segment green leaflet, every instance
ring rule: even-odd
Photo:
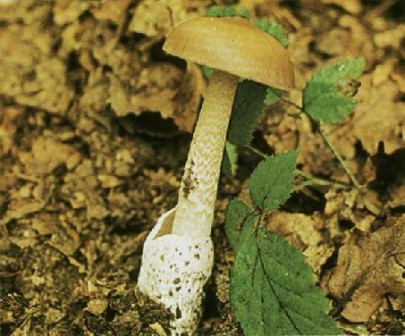
[[[267,19],[263,18],[262,19],[254,21],[252,21],[253,24],[260,29],[271,35],[278,40],[283,47],[286,48],[288,44],[288,39],[283,30],[282,26],[275,22],[269,22]]]
[[[242,201],[238,199],[232,199],[228,204],[226,209],[225,220],[225,228],[228,239],[234,250],[238,250],[238,246],[239,242],[243,242],[247,236],[248,237],[253,234],[253,230],[246,229],[246,227],[252,228],[252,226],[256,219],[257,219],[252,209]],[[242,227],[245,235],[241,237]]]
[[[246,336],[289,335],[336,335],[341,334],[332,319],[327,315],[329,308],[329,303],[315,283],[311,269],[305,262],[301,253],[293,247],[282,237],[275,233],[269,233],[259,228],[257,236],[250,234],[244,242],[239,244],[234,266],[231,273],[231,286],[230,299],[231,305],[237,319],[240,323]],[[251,231],[249,227],[243,229]]]
[[[277,89],[268,87],[266,91],[266,95],[264,100],[264,104],[268,106],[269,105],[271,105],[277,102],[279,99],[282,93],[282,91]]]
[[[244,7],[238,8],[234,6],[212,6],[206,11],[206,16],[211,17],[221,17],[238,16],[247,18],[250,22],[260,29],[271,35],[279,41],[283,46],[283,47],[287,47],[288,41],[287,37],[285,34],[281,25],[275,22],[271,22],[264,18],[257,20],[252,20],[250,12]]]
[[[222,164],[221,170],[229,177],[233,177],[236,173],[238,166],[237,162],[238,158],[238,154],[237,147],[231,143],[227,141],[225,145],[225,149]]]
[[[249,11],[245,8],[244,7],[238,8],[234,6],[212,6],[206,11],[206,16],[211,17],[220,17],[239,16],[244,17],[250,19],[251,15]]]
[[[251,142],[252,136],[257,123],[258,116],[261,111],[266,93],[266,86],[249,80],[245,80],[239,84],[234,102],[232,114],[227,135],[228,141],[237,146],[246,146]]]
[[[356,100],[352,98],[350,94],[345,93],[344,86],[352,83],[350,82],[359,77],[363,72],[365,64],[365,60],[362,56],[351,60],[346,60],[332,66],[325,67],[315,72],[306,85],[303,94],[303,109],[312,119],[330,124],[333,123],[342,122],[346,116],[352,113]]]
[[[329,92],[321,95],[313,100],[311,104],[309,105],[308,110],[304,110],[315,120],[320,121],[330,124],[342,122],[346,116],[352,113],[354,107],[356,103],[356,100],[350,97],[348,97],[338,92]]]
[[[293,185],[295,165],[296,159],[298,155],[298,151],[291,151],[291,152],[269,157],[260,163],[253,172],[250,178],[249,185],[250,196],[254,204],[264,212],[268,212],[276,209],[289,198]]]

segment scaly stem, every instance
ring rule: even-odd
[[[210,236],[214,213],[214,208],[217,192],[221,161],[226,139],[227,130],[238,83],[238,77],[221,71],[214,70],[206,93],[205,98],[193,136],[181,184],[175,217],[173,222],[172,233],[184,236],[199,237]]]

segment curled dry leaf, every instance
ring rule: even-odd
[[[354,233],[346,244],[340,250],[336,267],[329,276],[325,285],[331,295],[337,299],[338,306],[342,308],[341,316],[353,322],[359,323],[368,321],[373,314],[381,305],[385,296],[402,293],[405,291],[405,280],[403,276],[405,261],[405,215],[398,218],[392,218],[387,221],[385,227],[369,234]]]

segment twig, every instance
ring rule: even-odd
[[[349,178],[353,185],[358,189],[361,187],[356,178],[351,172],[348,168],[344,160],[339,154],[335,148],[326,136],[322,130],[320,126],[320,123],[312,119],[310,115],[307,114],[310,119],[311,123],[320,135],[335,157],[336,157],[346,174]],[[302,107],[280,96],[280,99],[285,102],[293,106],[301,112],[298,115],[305,112]],[[294,114],[291,116],[296,117]]]
[[[336,188],[344,189],[348,188],[348,185],[346,185],[336,182],[328,180],[315,177],[302,171],[298,169],[296,169],[296,174],[301,176],[305,178],[307,181],[303,182],[298,186],[297,185],[296,191],[300,190],[308,186],[314,185],[333,186]],[[247,145],[246,148],[250,150],[250,151],[263,158],[264,159],[268,157],[268,155],[250,145]]]
[[[339,162],[346,174],[349,178],[353,185],[358,189],[360,188],[360,184],[358,182],[356,178],[351,172],[347,166],[345,161],[344,160],[339,154],[324,133],[319,124],[317,124],[316,127],[318,132],[326,144],[332,152]]]

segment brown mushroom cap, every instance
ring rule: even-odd
[[[288,90],[294,86],[294,77],[293,66],[288,53],[276,39],[250,23],[246,19],[239,17],[216,18],[208,17],[202,17],[190,20],[180,25],[169,34],[163,47],[166,52],[170,54],[198,64],[205,65],[217,69],[279,89]]]

